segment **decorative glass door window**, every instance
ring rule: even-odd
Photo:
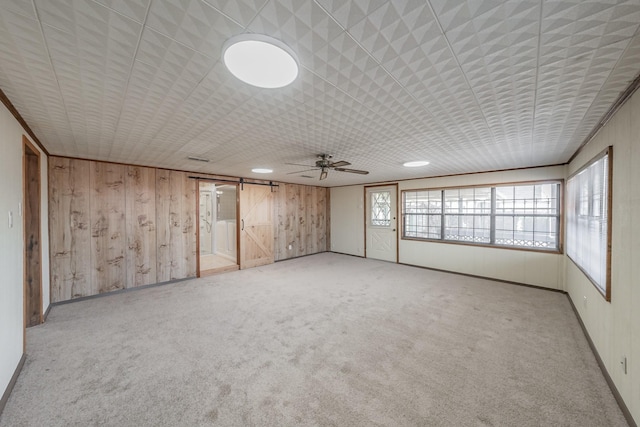
[[[370,223],[374,226],[389,227],[391,224],[391,191],[374,191],[369,194],[371,198],[370,203],[371,208],[370,215]]]

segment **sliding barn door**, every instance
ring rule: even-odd
[[[243,269],[274,263],[273,212],[273,195],[269,186],[244,184],[244,188],[240,192],[240,225],[241,229],[240,250],[240,268]]]

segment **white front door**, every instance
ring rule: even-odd
[[[366,216],[365,220],[366,234],[366,257],[371,258],[388,261],[397,262],[397,211],[396,207],[397,199],[397,189],[395,185],[392,186],[378,187],[366,187]]]

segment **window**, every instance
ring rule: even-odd
[[[371,197],[371,225],[387,227],[391,224],[391,191],[376,191],[370,193]]]
[[[511,246],[547,249],[558,249],[559,209],[559,183],[544,183],[542,184],[511,186],[502,186],[496,187],[495,236],[495,244]]]
[[[544,250],[560,250],[560,181],[536,183],[480,187],[418,190],[403,191],[403,238],[456,242]]]
[[[611,227],[609,215],[611,203],[611,193],[609,189],[609,184],[611,177],[611,156],[612,148],[610,147],[569,178],[567,182],[567,255],[587,276],[608,301],[610,300],[610,261],[609,242]]]
[[[466,188],[464,189],[450,189],[444,190],[444,219],[445,223],[444,232],[444,239],[479,243],[490,243],[491,197],[491,188]]]
[[[442,196],[441,191],[405,191],[403,194],[403,220],[404,224],[403,228],[406,237],[433,239],[441,239],[442,217]]]

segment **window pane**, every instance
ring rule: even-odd
[[[608,280],[607,273],[608,216],[607,208],[608,194],[608,153],[594,160],[588,167],[567,180],[567,239],[566,246],[568,256],[581,268],[603,293],[607,295]]]
[[[445,215],[445,240],[450,240],[480,243],[490,243],[490,216],[462,215]]]
[[[548,184],[535,185],[534,208],[536,214],[549,215],[555,215],[558,210],[558,185],[550,183]]]
[[[436,190],[434,191],[409,191],[403,193],[403,219],[404,223],[403,232],[404,237],[432,239],[441,239],[442,191]]]
[[[534,185],[526,185],[524,186],[518,186],[514,187],[514,213],[519,214],[530,214],[534,213]]]
[[[391,193],[388,191],[380,191],[376,192],[371,192],[371,224],[375,226],[389,226],[391,222]]]
[[[513,185],[508,187],[496,187],[496,214],[513,214],[514,204],[514,189]]]
[[[559,183],[544,183],[543,184],[496,187],[496,219],[495,244],[522,247],[533,247],[543,249],[558,249],[559,219]]]

